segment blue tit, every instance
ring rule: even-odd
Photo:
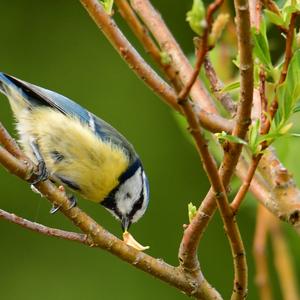
[[[56,183],[61,184],[78,193],[87,199],[101,204],[114,216],[121,221],[123,230],[127,231],[130,225],[140,219],[145,212],[149,201],[149,184],[140,159],[133,147],[119,132],[107,123],[71,100],[57,93],[31,84],[0,72],[0,90],[8,99],[16,120],[16,126],[20,139],[20,143],[26,155],[38,165],[38,175],[35,183],[48,178]]]

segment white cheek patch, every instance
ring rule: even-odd
[[[124,215],[129,214],[132,209],[135,200],[139,198],[143,185],[141,173],[141,167],[139,167],[133,176],[128,179],[122,184],[121,185],[118,191],[115,195],[116,203],[118,209],[122,215]]]
[[[138,221],[144,214],[147,208],[149,199],[149,187],[147,185],[147,179],[144,172],[143,173],[143,195],[144,199],[142,207],[135,213],[132,219],[132,223],[134,223]]]

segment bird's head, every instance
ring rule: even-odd
[[[116,218],[120,220],[122,227],[123,231],[127,231],[132,223],[136,222],[142,217],[146,210],[148,205],[149,199],[149,188],[148,181],[142,166],[141,162],[137,159],[119,178],[119,184],[101,203],[104,207],[112,213]]]

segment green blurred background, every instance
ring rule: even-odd
[[[151,247],[148,253],[177,266],[177,251],[182,235],[182,224],[187,222],[187,205],[191,200],[197,205],[206,193],[209,187],[195,150],[177,127],[171,112],[129,69],[102,35],[78,1],[39,0],[1,0],[0,6],[1,45],[0,50],[0,70],[25,80],[61,93],[75,100],[119,129],[134,145],[142,159],[150,181],[151,197],[149,208],[145,216],[131,231],[140,242]],[[133,299],[186,299],[185,295],[99,249],[91,249],[82,245],[36,234],[0,219],[0,299],[10,300],[61,299]],[[60,213],[49,215],[50,205],[46,200],[31,192],[29,185],[12,176],[0,166],[0,208],[49,226],[71,230],[77,230]],[[231,293],[233,277],[230,250],[218,214],[210,225],[201,244],[200,258],[205,277],[228,299]],[[193,52],[192,34],[184,20],[191,1],[177,1],[175,6],[172,0],[157,1],[152,2],[157,6],[186,53]],[[248,198],[241,209],[238,219],[248,255],[249,271],[249,299],[257,299],[257,292],[254,283],[254,267],[251,251],[255,221],[255,200]],[[100,206],[79,199],[79,205],[106,228],[121,237],[120,225]],[[5,97],[0,97],[0,121],[14,134],[13,119]],[[290,249],[295,257],[300,250],[295,233],[286,227],[287,235],[290,241]],[[117,20],[131,40],[136,41],[116,13]],[[277,279],[273,276],[277,300],[281,299]],[[288,157],[295,164],[296,150]],[[296,264],[300,265],[298,254]],[[296,270],[300,276],[300,267]]]

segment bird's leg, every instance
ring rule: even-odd
[[[77,200],[75,196],[73,195],[69,196],[68,198],[70,202],[70,206],[69,209],[73,208],[73,207],[77,206]]]
[[[70,207],[67,209],[70,209],[76,206],[77,204],[77,200],[75,196],[73,195],[69,196],[68,197],[68,198],[70,202]],[[50,214],[53,214],[57,212],[60,208],[60,206],[55,205],[54,204],[50,210]],[[63,186],[62,185],[58,187],[60,191],[65,192],[65,190]]]
[[[37,140],[32,139],[30,142],[30,146],[35,157],[37,161],[37,172],[35,172],[36,179],[32,182],[32,185],[34,185],[42,181],[44,181],[48,179],[48,173],[45,162],[40,152],[39,147],[36,141]]]

